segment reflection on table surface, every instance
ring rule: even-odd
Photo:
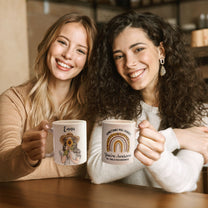
[[[0,183],[0,207],[3,208],[56,208],[66,208],[70,207],[77,208],[131,208],[172,208],[208,208],[208,194],[194,193],[171,194],[158,189],[133,185],[129,185],[118,183],[103,184],[99,185],[91,184],[89,180],[74,178],[64,178],[62,179],[50,179],[14,182],[6,182]]]

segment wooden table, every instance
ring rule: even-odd
[[[0,208],[135,208],[208,208],[208,194],[194,193],[173,194],[167,193],[161,190],[133,185],[128,185],[119,183],[115,183],[98,185],[91,184],[88,180],[73,178],[66,178],[62,179],[51,179],[15,182],[10,182],[0,183]]]

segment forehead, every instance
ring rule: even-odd
[[[77,22],[70,22],[68,23],[67,23],[63,25],[62,26],[59,31],[59,33],[80,33],[80,32],[84,34],[82,35],[86,35],[86,31],[84,27],[81,23]]]
[[[118,36],[114,39],[113,44],[113,48],[118,47],[118,45],[121,45],[132,44],[138,41],[140,42],[143,41],[150,41],[150,40],[147,35],[145,31],[144,33],[144,30],[140,28],[130,27],[128,27],[118,34]]]
[[[64,24],[57,33],[55,40],[58,37],[60,37],[64,38],[68,41],[73,42],[74,44],[88,48],[89,41],[88,40],[88,36],[87,32],[85,28],[81,23],[77,22],[71,22]]]

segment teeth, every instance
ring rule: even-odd
[[[63,63],[58,61],[57,63],[61,66],[69,69],[72,68],[66,64]]]
[[[130,74],[130,77],[133,78],[137,77],[138,76],[143,73],[144,70],[141,70],[137,71],[133,73]]]

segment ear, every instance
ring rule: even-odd
[[[160,42],[160,45],[158,46],[159,54],[159,60],[161,58],[165,58],[165,50],[163,44],[163,42]]]

